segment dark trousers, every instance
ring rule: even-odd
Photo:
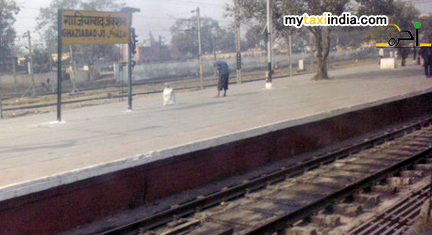
[[[431,66],[432,68],[431,64],[427,63],[424,65],[425,72],[425,76],[427,77],[431,77],[432,75],[432,70]]]

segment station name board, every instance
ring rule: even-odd
[[[130,35],[131,17],[130,13],[118,12],[81,11],[67,10],[63,10],[61,14],[61,31],[62,43],[67,45],[80,44],[126,44],[130,42]]]

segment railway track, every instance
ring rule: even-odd
[[[176,91],[189,90],[194,90],[199,88],[200,84],[199,78],[182,77],[180,78],[174,78],[152,79],[139,81],[135,81],[133,85],[135,91],[132,96],[143,95],[148,95],[162,93],[164,85],[167,82],[174,86]],[[119,85],[117,84],[112,84],[112,86],[101,88],[95,87],[78,89],[83,93],[96,91],[104,94],[100,94],[100,97],[88,98],[81,98],[76,100],[64,101],[61,104],[72,104],[95,101],[119,99],[127,98],[128,96],[126,91],[127,87],[127,83]],[[23,110],[29,110],[56,106],[57,102],[50,102],[46,103],[33,105],[29,104],[16,107],[7,107],[5,104],[2,110],[4,112]],[[213,77],[207,77],[204,81],[204,88],[216,87],[217,83],[217,79]],[[2,97],[2,101],[6,104],[6,101],[11,99],[13,100],[21,98],[23,94],[16,94]],[[252,82],[261,80],[265,80],[265,78],[260,77],[258,78],[248,78],[241,81],[244,83]],[[53,95],[53,92],[43,92],[37,96],[44,96]],[[274,76],[274,79],[282,78],[288,76],[287,74],[283,74]],[[237,84],[233,76],[231,80],[230,84]],[[149,86],[157,86],[153,89],[145,88]],[[122,92],[124,88],[126,94],[121,94],[120,89]],[[64,92],[61,94],[65,95],[70,92]],[[107,97],[106,93],[110,93],[111,95]]]
[[[394,205],[378,215],[374,216],[370,219],[361,223],[347,232],[347,235],[403,235],[417,219],[421,212],[421,207],[425,201],[429,199],[430,195],[430,185],[427,185],[400,200]]]
[[[159,234],[167,235],[182,234],[212,234],[219,235],[238,234],[245,235],[282,233],[299,227],[304,230],[304,223],[316,223],[325,226],[337,226],[340,222],[336,215],[357,216],[363,207],[373,207],[378,204],[382,193],[392,193],[397,186],[408,184],[416,178],[423,176],[425,171],[432,171],[432,160],[429,158],[432,152],[432,130],[431,119],[420,121],[330,153],[313,157],[296,165],[285,166],[280,169],[215,192],[195,198],[181,204],[175,205],[136,222],[101,232],[101,234],[138,234],[142,235]],[[388,217],[382,216],[370,222],[371,226],[388,222]],[[412,221],[416,214],[412,213],[402,215],[390,215],[393,220],[402,216],[406,219]],[[367,228],[362,228],[358,234],[367,234]],[[400,227],[391,225],[400,231],[405,231]],[[417,195],[423,195],[427,188]]]

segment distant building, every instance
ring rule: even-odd
[[[166,61],[171,59],[171,53],[167,45],[163,44],[161,35],[159,38],[159,42],[156,42],[153,38],[151,32],[149,35],[149,39],[145,40],[142,42],[136,44],[136,50],[135,48],[136,53],[133,57],[133,60],[137,61],[137,63],[148,63],[155,62]],[[122,53],[124,62],[128,61],[127,60],[127,45],[122,49]]]
[[[139,57],[139,61],[140,63],[144,63],[162,61],[166,61],[170,59],[171,55],[169,49],[166,45],[161,45],[163,46],[145,46],[139,47],[139,52],[140,56]]]

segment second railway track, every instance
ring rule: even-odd
[[[162,234],[166,235],[183,234],[223,235],[232,234],[250,235],[255,234],[269,234],[282,232],[304,220],[326,223],[332,223],[321,217],[318,212],[325,210],[343,214],[356,213],[356,206],[348,201],[355,201],[370,206],[377,205],[380,197],[379,193],[393,191],[395,182],[403,183],[421,175],[426,171],[432,169],[430,156],[432,152],[432,132],[431,119],[419,121],[351,146],[329,153],[311,158],[306,161],[293,165],[283,167],[277,171],[271,172],[246,181],[241,184],[219,190],[211,194],[201,196],[180,204],[176,205],[135,222],[121,227],[105,231],[100,234]]]

